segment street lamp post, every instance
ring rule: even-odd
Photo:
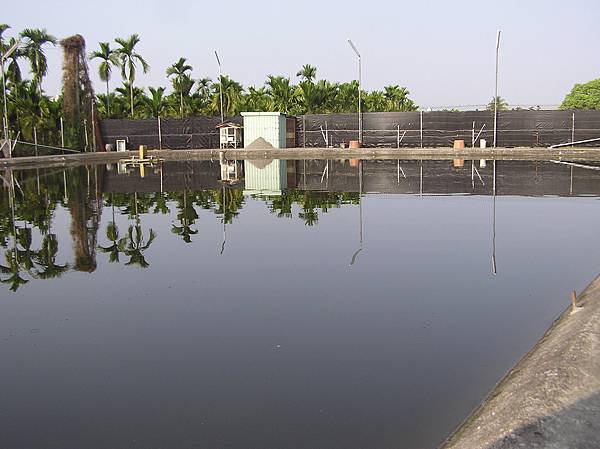
[[[497,30],[496,51],[495,74],[495,83],[494,106],[494,126],[493,147],[495,148],[497,145],[497,129],[498,107],[498,89],[499,55],[499,50],[500,42],[501,30]]]
[[[221,68],[221,63],[217,52],[215,49],[215,56],[218,64],[219,70],[219,76],[220,96],[220,106],[221,118],[221,122],[224,122],[223,100],[223,98],[222,79]]]
[[[358,80],[359,84],[358,101],[359,128],[359,134],[358,141],[362,144],[363,131],[362,120],[361,94],[362,78],[361,56],[358,50],[352,41],[348,37],[347,41],[348,43],[356,54],[358,58]]]

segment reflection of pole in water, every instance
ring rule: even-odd
[[[496,259],[496,162],[494,159],[493,164],[493,227],[492,250],[492,271],[495,276],[497,274]]]
[[[572,165],[570,168],[570,196],[574,195],[573,194],[573,171],[574,167]]]
[[[363,175],[362,168],[362,159],[359,163],[359,248],[356,250],[351,259],[350,266],[354,264],[358,255],[362,251],[363,243],[363,225],[362,202],[362,184],[363,178],[362,180]]]
[[[66,168],[63,172],[63,180],[64,196],[64,200],[65,204],[68,200],[67,187],[66,172]]]
[[[303,163],[303,178],[304,188],[306,191],[306,161],[304,158]]]
[[[220,254],[223,254],[226,242],[226,195],[225,186],[223,183],[223,240],[221,248]]]
[[[424,161],[420,160],[420,196],[422,196],[423,192],[423,162]]]
[[[161,162],[159,166],[160,176],[160,193],[163,194],[163,166]]]

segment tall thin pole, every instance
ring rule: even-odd
[[[0,69],[2,78],[3,96],[4,122],[4,139],[8,142],[9,146],[9,158],[13,157],[12,156],[12,145],[9,138],[9,128],[7,107],[6,84],[4,65],[5,60],[18,48],[21,42],[20,37],[16,42],[1,55],[0,56]]]
[[[4,138],[7,142],[9,138],[8,133],[8,120],[7,105],[6,88],[6,84],[4,66],[4,54],[0,58],[0,67],[2,79],[3,87],[3,130]]]
[[[575,112],[573,112],[572,115],[572,123],[571,138],[571,142],[575,142]]]
[[[494,126],[493,147],[495,148],[497,145],[497,129],[498,107],[498,84],[499,62],[499,50],[500,42],[501,30],[497,30],[496,51],[495,74],[495,83],[494,106]]]
[[[219,70],[219,77],[220,97],[220,102],[221,122],[225,121],[224,120],[223,101],[223,94],[222,77],[221,64],[220,59],[216,50],[215,51],[215,56],[218,64]]]
[[[358,84],[359,82],[358,91],[358,118],[359,124],[358,122],[359,127],[358,140],[362,145],[363,135],[362,110],[361,100],[362,80],[362,59],[360,54],[358,50],[352,41],[348,37],[347,41],[353,50],[356,54],[358,58]]]

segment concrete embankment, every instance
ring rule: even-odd
[[[555,322],[533,349],[506,375],[485,400],[442,446],[443,449],[491,449],[542,448],[549,449],[600,448],[600,276],[591,283],[577,300],[577,309],[570,307]]]
[[[290,148],[286,149],[225,149],[225,157],[229,159],[390,159],[412,160],[469,159],[528,160],[600,161],[600,148],[573,148],[559,149],[537,148],[521,148],[469,149],[455,150],[451,148],[376,148],[347,149],[330,148]],[[31,157],[17,157],[10,159],[0,159],[0,167],[33,167],[45,165],[56,165],[60,166],[84,164],[109,163],[138,154],[131,150],[130,152],[112,152],[80,153]],[[205,160],[218,158],[219,149],[193,149],[191,150],[150,150],[148,154],[168,160]]]

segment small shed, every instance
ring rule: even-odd
[[[276,149],[286,148],[286,115],[279,112],[242,112],[244,127],[244,146],[246,148],[258,138],[262,138]]]
[[[219,123],[216,127],[220,132],[220,149],[229,148],[237,148],[242,146],[242,134],[243,126],[239,124],[230,121]]]

